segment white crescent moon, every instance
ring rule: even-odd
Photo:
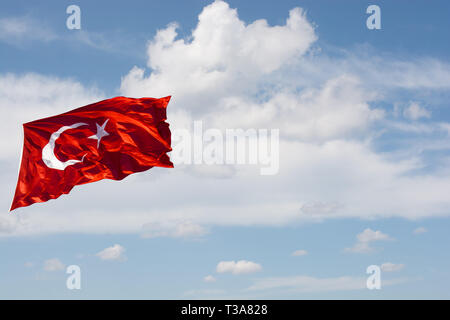
[[[64,126],[62,127],[51,135],[49,141],[42,150],[42,159],[46,166],[52,169],[63,170],[68,166],[78,163],[83,161],[84,157],[80,160],[68,160],[63,162],[56,158],[54,153],[55,143],[58,138],[59,138],[60,134],[69,129],[76,128],[83,125],[88,125],[85,123],[76,123],[70,126]]]

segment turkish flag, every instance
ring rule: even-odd
[[[120,180],[133,173],[148,170],[154,166],[171,168],[173,165],[167,154],[171,150],[171,135],[166,118],[166,108],[171,96],[163,98],[142,98],[138,99],[122,97],[117,97],[92,104],[55,116],[30,122],[24,124],[24,142],[21,166],[11,210],[38,202],[42,202],[57,198],[62,194],[67,194],[74,186],[104,179]]]

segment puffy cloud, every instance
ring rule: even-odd
[[[303,256],[308,254],[309,253],[305,250],[298,250],[294,251],[291,255],[294,256]]]
[[[392,240],[392,238],[378,230],[379,231],[374,231],[368,227],[367,229],[357,235],[357,241],[354,246],[350,248],[346,248],[346,252],[361,253],[368,253],[374,250],[371,246],[370,248],[370,243],[377,241],[381,241]]]
[[[230,128],[234,127],[241,128],[281,128],[283,137],[299,139],[303,141],[323,141],[340,138],[365,131],[370,124],[383,118],[384,110],[370,108],[368,103],[373,96],[360,86],[360,81],[357,77],[346,75],[328,80],[321,88],[306,89],[299,93],[281,91],[274,94],[267,102],[259,103],[247,98],[231,97],[222,100],[213,114],[209,116],[213,127],[222,128]]]
[[[258,78],[275,71],[295,57],[305,53],[316,39],[313,27],[307,20],[302,10],[298,8],[291,10],[284,26],[269,26],[265,20],[259,20],[247,25],[239,18],[235,9],[231,9],[228,4],[222,1],[216,1],[204,8],[199,17],[198,23],[189,40],[177,39],[177,24],[173,23],[158,32],[148,47],[148,65],[153,71],[148,78],[144,76],[144,70],[136,67],[122,80],[121,91],[128,95],[146,95],[150,90],[155,95],[163,96],[173,92],[174,97],[196,96],[196,101],[190,107],[201,107],[197,100],[199,95],[229,96],[230,91],[240,91],[243,82],[254,81]],[[199,100],[208,101],[206,97]]]
[[[403,264],[396,264],[388,262],[381,264],[381,270],[387,272],[394,272],[399,271],[403,269],[405,265]]]
[[[115,260],[122,261],[126,259],[124,255],[125,249],[124,247],[118,244],[115,244],[114,246],[108,247],[101,251],[96,254],[101,260],[106,260],[111,261]]]
[[[176,24],[159,31],[148,46],[150,74],[144,69],[134,68],[122,79],[121,94],[133,96],[153,96],[174,95],[167,111],[172,131],[190,127],[193,120],[203,119],[205,127],[230,128],[280,128],[280,169],[278,175],[262,177],[254,166],[208,166],[177,164],[174,169],[153,168],[148,172],[131,175],[121,182],[103,181],[74,188],[69,196],[18,210],[0,219],[0,234],[8,236],[50,233],[135,233],[150,237],[199,237],[215,226],[257,225],[282,226],[295,222],[347,217],[367,218],[400,217],[412,219],[448,215],[450,200],[446,191],[450,189],[450,172],[444,166],[427,173],[428,163],[414,141],[406,149],[380,152],[378,139],[384,139],[390,114],[380,106],[389,92],[393,88],[428,88],[444,90],[450,88],[450,68],[443,62],[393,61],[385,56],[372,59],[347,53],[344,57],[332,57],[314,50],[315,30],[301,9],[292,9],[285,23],[270,27],[263,19],[247,24],[224,2],[216,1],[201,12],[198,24],[187,39],[178,39]],[[21,123],[59,113],[103,98],[102,92],[84,86],[77,81],[33,74],[17,75],[0,75],[0,111],[8,116],[0,119],[0,156],[2,175],[1,192],[7,196],[0,199],[2,207],[8,208],[16,183],[21,141]],[[425,129],[417,133],[432,132],[436,126],[444,131],[445,123],[435,124],[431,118]],[[396,123],[417,127],[422,122],[398,118]],[[278,41],[283,38],[283,46],[267,45]],[[361,242],[364,249],[368,242]]]
[[[241,260],[239,261],[223,261],[219,262],[216,268],[216,272],[219,273],[231,273],[236,275],[241,274],[245,274],[254,273],[262,270],[262,266],[259,264],[251,261]]]
[[[54,271],[59,271],[64,270],[65,266],[58,258],[53,258],[45,261],[44,262],[44,267],[43,267],[45,271],[53,272]]]

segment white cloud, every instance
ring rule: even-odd
[[[262,266],[259,264],[251,261],[241,260],[239,261],[223,261],[219,262],[216,268],[216,272],[219,273],[231,273],[236,275],[241,274],[245,274],[254,273],[262,270]]]
[[[216,280],[216,278],[214,276],[210,275],[206,276],[203,278],[204,283],[205,282],[215,282]]]
[[[146,95],[150,90],[153,94],[162,96],[168,94],[168,89],[178,99],[182,96],[202,96],[211,94],[223,96],[227,95],[231,87],[237,89],[242,83],[268,74],[279,68],[293,58],[306,52],[316,39],[313,27],[306,19],[303,11],[299,8],[291,10],[284,26],[269,26],[265,20],[259,20],[247,25],[239,18],[235,9],[231,9],[228,4],[222,1],[216,1],[204,8],[199,17],[198,25],[192,33],[192,37],[189,41],[182,39],[177,39],[177,24],[173,23],[163,30],[159,30],[155,37],[148,47],[148,66],[154,70],[149,77],[145,77],[143,69],[135,68],[123,79],[121,90],[128,95]]]
[[[368,227],[367,229],[357,235],[357,241],[353,247],[344,249],[348,252],[359,253],[367,253],[372,252],[375,248],[370,247],[370,243],[377,241],[381,241],[392,240],[392,238],[378,230],[379,231],[374,231]]]
[[[426,233],[428,230],[424,227],[419,227],[417,228],[412,232],[417,235],[420,234]]]
[[[421,118],[430,118],[431,116],[431,112],[426,109],[422,107],[416,102],[412,102],[408,107],[403,110],[403,115],[407,118],[413,120],[417,120]]]
[[[45,261],[44,262],[44,267],[43,267],[45,271],[53,272],[54,271],[60,271],[65,269],[65,265],[57,258],[53,258]]]
[[[379,101],[391,103],[388,90],[425,88],[444,90],[450,88],[450,67],[443,62],[435,60],[397,61],[382,56],[366,60],[363,55],[346,53],[342,58],[327,56],[314,48],[317,35],[301,9],[291,10],[286,23],[271,27],[261,20],[249,23],[240,20],[235,10],[219,1],[205,7],[192,34],[184,39],[178,39],[173,24],[157,33],[148,46],[150,72],[136,67],[125,75],[121,84],[121,94],[132,96],[154,96],[173,95],[168,111],[168,120],[172,130],[185,128],[198,119],[204,120],[205,127],[216,126],[220,128],[280,128],[280,170],[278,175],[263,177],[251,166],[203,167],[180,165],[172,169],[154,168],[147,172],[132,175],[121,181],[102,181],[74,188],[68,196],[15,211],[0,218],[0,234],[4,236],[29,235],[52,233],[132,233],[150,237],[200,237],[215,226],[283,226],[302,221],[319,221],[332,218],[371,218],[399,217],[413,219],[449,215],[450,199],[446,191],[450,189],[450,172],[444,167],[425,173],[428,164],[417,141],[409,142],[407,149],[381,152],[374,142],[391,128],[386,124],[390,115],[377,106]],[[0,78],[0,112],[9,116],[0,118],[0,157],[2,174],[0,203],[3,208],[9,207],[16,183],[21,144],[21,123],[55,114],[103,99],[103,93],[85,86],[75,80],[32,74],[19,75],[3,74]],[[434,132],[433,128],[445,129],[445,123],[435,124],[431,117],[426,129],[417,133]],[[397,123],[417,126],[422,123],[398,118]],[[358,242],[360,252],[369,249],[367,242]],[[281,47],[267,45],[281,40]]]
[[[257,174],[239,170],[234,177],[217,184],[213,178],[193,176],[189,174],[188,168],[162,169],[153,168],[147,173],[136,174],[120,182],[104,181],[75,188],[70,195],[44,204],[38,204],[3,217],[7,220],[21,216],[21,223],[8,223],[8,235],[29,235],[43,233],[81,232],[86,233],[145,233],[144,224],[152,223],[163,227],[164,235],[173,234],[172,221],[189,221],[193,224],[213,226],[254,225],[282,226],[296,221],[346,217],[371,218],[395,216],[410,218],[429,216],[431,211],[436,215],[448,213],[449,200],[446,191],[450,186],[444,174],[440,177],[426,176],[407,177],[405,173],[417,166],[413,161],[391,160],[374,153],[367,146],[345,141],[334,141],[319,145],[295,142],[281,142],[280,175],[264,179]],[[301,211],[305,204],[318,201],[326,203],[337,198],[344,208],[331,214],[327,212],[311,214]],[[2,187],[3,194],[11,194],[14,189],[17,177],[14,168],[6,174]],[[254,202],[252,195],[263,194],[267,196]],[[8,206],[10,199],[3,197],[4,208]],[[236,193],[237,189],[249,190],[245,193]],[[140,209],[130,210],[129,203]],[[411,197],[410,194],[420,194],[420,197]],[[169,229],[165,229],[166,224],[171,225]],[[153,203],[150,209],[147,203]],[[63,216],[55,212],[64,212]],[[105,209],[107,203],[111,208]]]
[[[381,270],[387,272],[394,272],[399,271],[403,269],[405,265],[403,264],[396,264],[388,262],[381,264]]]
[[[303,256],[308,254],[309,253],[305,250],[297,250],[293,252],[292,255],[293,256]]]
[[[26,262],[25,261],[24,266],[27,268],[31,268],[35,265],[34,264],[33,262],[28,262],[30,261]]]
[[[384,111],[370,108],[368,101],[373,100],[373,95],[360,86],[360,80],[354,76],[345,75],[329,80],[319,88],[306,89],[299,93],[285,92],[281,91],[276,93],[267,101],[261,104],[254,101],[238,97],[230,97],[222,100],[217,109],[210,117],[212,126],[220,128],[240,127],[281,128],[284,137],[300,139],[302,141],[323,141],[346,137],[352,134],[357,134],[365,131],[371,123],[384,117]]]
[[[114,246],[108,247],[101,251],[96,254],[101,260],[109,260],[114,261],[112,260],[122,261],[126,259],[124,255],[125,249],[124,247],[118,244],[115,244]]]

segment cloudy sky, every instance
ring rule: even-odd
[[[228,1],[129,1],[125,3],[106,1],[76,1],[81,9],[81,30],[66,29],[68,1],[1,1],[0,12],[0,184],[0,298],[348,298],[450,298],[449,216],[450,212],[450,69],[448,36],[450,5],[445,1]],[[280,129],[280,169],[276,175],[260,175],[257,165],[200,165],[176,164],[174,169],[157,168],[127,177],[124,181],[103,181],[74,188],[69,196],[8,212],[15,189],[22,145],[22,123],[67,111],[76,107],[119,95],[134,97],[172,97],[167,112],[171,128],[192,130],[193,122],[201,119],[206,128]],[[374,264],[382,269],[382,290],[366,289],[366,268]],[[81,270],[81,290],[66,289],[66,267],[77,264]],[[368,30],[366,8],[373,3],[381,7],[381,30]]]

